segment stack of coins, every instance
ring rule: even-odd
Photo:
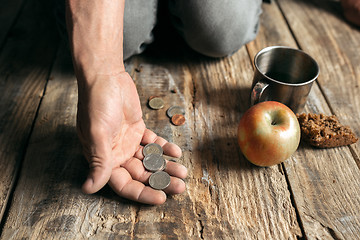
[[[153,172],[152,173],[149,179],[149,185],[154,189],[160,190],[164,189],[169,186],[170,182],[170,175],[167,173],[163,171],[166,167],[166,162],[163,156],[163,150],[161,146],[155,143],[151,143],[144,146],[143,151],[144,157],[143,161],[143,165],[145,169],[151,172]]]

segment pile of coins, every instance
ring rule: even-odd
[[[169,186],[170,184],[170,175],[164,171],[163,171],[166,167],[166,161],[163,157],[163,150],[161,146],[155,143],[151,143],[144,146],[143,151],[144,156],[143,163],[144,168],[152,173],[150,176],[149,181],[149,185],[154,189],[158,190],[162,190]]]
[[[170,118],[172,123],[176,126],[179,126],[184,124],[185,122],[185,117],[184,115],[185,113],[184,109],[179,106],[171,106],[167,111],[166,113],[169,118]],[[156,110],[162,109],[164,106],[164,102],[161,98],[156,96],[153,96],[149,98],[149,102],[148,103],[150,108]]]

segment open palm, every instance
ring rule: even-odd
[[[108,183],[117,194],[128,199],[150,204],[160,204],[166,201],[166,194],[174,194],[183,192],[185,189],[185,184],[181,179],[186,177],[187,171],[185,167],[180,164],[173,162],[167,162],[166,171],[172,176],[170,185],[163,191],[155,190],[145,185],[148,181],[149,177],[151,173],[145,170],[142,163],[143,156],[142,151],[143,145],[150,143],[155,142],[162,146],[166,155],[177,157],[181,157],[181,150],[177,145],[168,142],[151,131],[147,129],[142,118],[142,113],[138,95],[134,82],[128,74],[124,72],[116,76],[104,76],[100,77],[89,86],[83,86],[79,85],[79,97],[77,123],[78,135],[83,146],[84,154],[89,163],[90,169],[88,177],[83,186],[83,191],[87,193],[94,193]]]

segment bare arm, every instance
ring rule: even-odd
[[[115,75],[124,71],[123,58],[123,32],[124,0],[115,1],[111,0],[104,0],[100,1],[96,0],[85,1],[73,0],[68,0],[66,16],[69,34],[75,65],[77,75],[83,80],[90,81],[96,78],[96,75]]]
[[[82,188],[85,193],[93,193],[99,191],[107,182],[118,195],[132,200],[150,204],[162,204],[166,199],[166,194],[182,193],[185,189],[185,183],[180,179],[186,177],[187,171],[181,164],[169,162],[166,169],[173,177],[169,186],[163,191],[155,190],[145,185],[151,173],[146,171],[142,164],[142,145],[155,142],[162,146],[166,154],[175,157],[181,157],[181,149],[176,145],[165,140],[146,128],[143,120],[140,102],[136,87],[130,76],[125,71],[123,61],[123,32],[124,0],[68,0],[67,7],[67,23],[76,76],[78,81],[78,97],[77,130],[79,138],[82,144],[85,157],[89,163],[90,169],[87,179]]]

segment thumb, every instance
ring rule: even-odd
[[[110,147],[110,151],[106,149],[104,149],[108,151],[103,152],[102,154],[98,156],[96,155],[90,156],[88,160],[90,169],[87,178],[82,186],[82,191],[87,194],[92,194],[98,191],[105,186],[108,182],[111,176],[112,168],[111,149]]]

